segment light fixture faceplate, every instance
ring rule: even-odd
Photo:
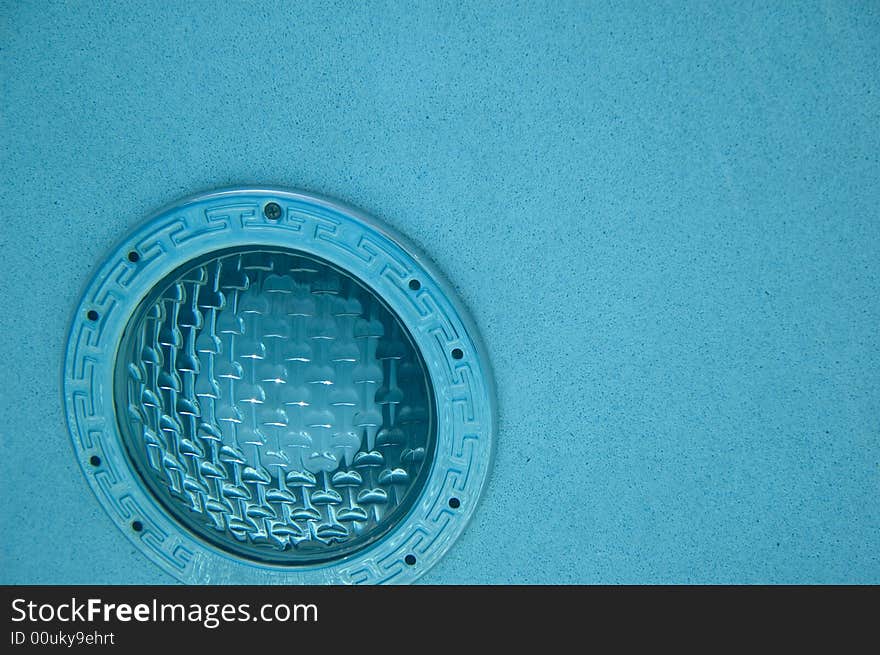
[[[192,583],[277,584],[411,582],[445,554],[471,517],[490,471],[496,418],[491,370],[472,322],[434,267],[386,227],[358,211],[316,195],[273,189],[230,189],[190,198],[157,213],[121,243],[90,282],[74,318],[68,343],[64,382],[68,421],[76,453],[92,488],[113,519],[144,553],[181,581]]]

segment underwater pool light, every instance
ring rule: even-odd
[[[434,267],[386,227],[356,210],[311,194],[273,189],[229,189],[190,198],[163,210],[136,229],[111,254],[88,285],[72,322],[63,377],[67,415],[75,450],[89,482],[107,512],[145,554],[184,583],[280,584],[409,582],[423,573],[446,552],[472,515],[490,470],[495,426],[494,391],[489,365],[472,322]]]

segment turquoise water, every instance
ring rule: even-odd
[[[875,3],[626,3],[565,3],[319,4],[169,3],[65,4],[0,3],[2,122],[0,265],[2,283],[0,401],[0,581],[12,583],[171,583],[111,523],[81,477],[67,433],[61,406],[60,367],[71,312],[95,265],[118,239],[153,210],[182,196],[221,186],[259,184],[302,188],[343,199],[376,215],[416,241],[444,270],[475,315],[496,371],[501,425],[493,477],[474,521],[443,561],[422,579],[430,583],[880,582],[880,66],[880,11]]]

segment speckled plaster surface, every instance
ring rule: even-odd
[[[880,13],[875,3],[436,3],[405,7],[400,3],[112,3],[1,2],[0,7],[0,281],[0,486],[0,581],[8,583],[171,583],[111,523],[81,477],[61,413],[60,366],[71,311],[96,263],[125,232],[162,204],[210,188],[253,183],[300,188],[336,197],[373,213],[417,242],[442,268],[475,314],[497,374],[501,426],[493,476],[476,518],[448,556],[422,580],[432,583],[880,582]]]

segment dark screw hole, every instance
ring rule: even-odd
[[[453,497],[449,499],[448,503],[450,508],[455,509],[459,508],[461,503],[459,499],[455,497]]]
[[[416,561],[416,557],[411,554],[406,555],[406,556],[404,560],[407,565],[411,566],[415,565]]]
[[[142,522],[135,520],[137,521],[133,521],[131,525],[132,529],[136,532],[140,532],[143,530],[143,526]]]
[[[282,210],[279,204],[274,202],[269,202],[264,207],[264,214],[268,220],[278,220],[281,216]]]
[[[421,287],[421,285],[419,281],[415,279],[413,279],[409,281],[409,288],[414,291],[418,291]]]
[[[87,318],[91,321],[97,321],[99,317],[99,315],[97,311],[93,310],[89,310],[87,313]]]
[[[140,260],[140,256],[138,252],[134,251],[130,251],[127,256],[129,261],[133,263],[135,263],[139,261]]]
[[[97,467],[100,466],[102,461],[100,457],[96,455],[94,455],[90,457],[89,462],[93,467]]]
[[[451,354],[454,359],[459,360],[463,358],[463,352],[460,348],[457,348],[453,349]]]

